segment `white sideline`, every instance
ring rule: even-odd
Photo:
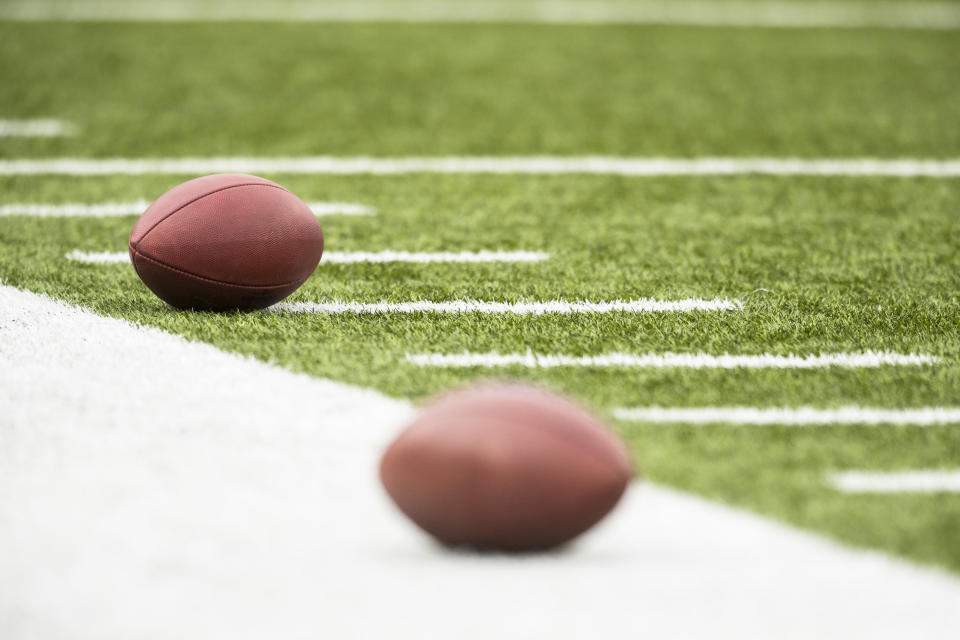
[[[612,411],[617,420],[662,423],[679,423],[700,424],[723,423],[761,425],[790,425],[794,426],[842,424],[887,425],[904,425],[925,426],[956,423],[960,425],[960,408],[946,407],[927,407],[911,409],[889,409],[853,406],[830,409],[819,409],[811,407],[786,408],[722,407],[669,408],[655,407],[618,408]]]
[[[640,299],[605,301],[568,301],[564,299],[545,301],[502,302],[471,300],[439,301],[385,302],[365,303],[348,301],[280,303],[269,308],[275,312],[340,314],[345,313],[370,314],[395,313],[469,313],[525,315],[607,313],[623,312],[630,313],[665,312],[720,311],[738,311],[744,309],[740,300],[715,299],[709,300],[699,299],[659,300],[644,298]]]
[[[955,5],[947,2],[859,2],[853,1],[829,2],[742,1],[712,2],[701,0],[644,0],[625,1],[609,0],[575,1],[553,0],[526,2],[498,0],[445,2],[441,0],[345,1],[262,3],[245,1],[196,3],[185,0],[167,0],[161,3],[130,0],[123,2],[84,1],[54,2],[39,0],[9,0],[0,7],[0,18],[23,20],[118,20],[153,21],[234,20],[335,22],[342,21],[451,22],[600,23],[667,24],[799,28],[822,27],[863,28],[875,27],[896,28],[947,29],[960,27],[960,16]]]
[[[538,262],[550,258],[549,254],[537,252],[517,251],[443,252],[436,253],[393,251],[382,251],[378,252],[324,252],[320,265],[331,263],[347,264],[360,263],[388,263],[399,262],[422,263],[481,263],[504,262]],[[106,264],[129,263],[129,257],[126,252],[87,252],[75,250],[64,255],[68,260],[93,264]]]
[[[596,368],[611,367],[630,368],[634,367],[653,368],[683,367],[690,368],[777,368],[804,369],[836,366],[843,367],[878,367],[886,365],[913,366],[933,364],[939,361],[937,357],[924,354],[905,354],[882,351],[868,351],[857,353],[827,353],[816,355],[779,355],[773,354],[741,355],[729,354],[715,355],[703,353],[610,353],[597,355],[575,356],[560,354],[537,354],[529,351],[525,353],[501,354],[497,352],[481,353],[466,352],[451,354],[435,353],[407,354],[406,358],[410,363],[423,367],[489,367],[521,366],[529,368],[584,367]]]
[[[960,493],[960,471],[914,470],[916,471],[894,472],[848,471],[829,474],[827,478],[829,484],[839,491],[846,493]]]
[[[18,120],[0,119],[0,137],[56,137],[71,136],[77,133],[77,127],[70,123],[53,119],[34,119]]]
[[[753,174],[781,175],[928,177],[960,177],[960,160],[852,158],[820,159],[712,157],[696,158],[586,157],[528,157],[403,157],[389,158],[359,157],[247,157],[108,159],[89,159],[73,158],[0,160],[0,175],[111,175],[241,173],[268,174],[367,174],[390,175],[421,173],[459,174],[591,174],[637,176],[730,175]]]
[[[958,577],[874,553],[847,548],[815,535],[664,488],[635,484],[614,516],[564,553],[519,558],[447,552],[428,542],[391,508],[377,482],[378,453],[410,414],[410,405],[373,392],[293,373],[155,330],[107,318],[9,287],[0,287],[0,618],[0,637],[56,640],[324,638],[544,638],[652,638],[900,640],[904,638],[952,639],[960,622]]]
[[[44,203],[15,203],[0,205],[0,216],[67,217],[102,217],[139,215],[150,205],[150,201],[141,200],[132,202],[78,203],[48,204]],[[307,203],[316,216],[347,215],[373,215],[376,209],[355,203],[321,202]]]

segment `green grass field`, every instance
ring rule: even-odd
[[[742,312],[516,316],[411,314],[407,315],[210,314],[174,311],[146,290],[128,265],[83,265],[64,259],[69,251],[123,251],[135,218],[0,218],[0,277],[4,282],[301,371],[417,399],[467,381],[491,377],[535,380],[573,394],[602,414],[622,406],[908,407],[960,406],[960,179],[784,176],[668,177],[469,175],[397,176],[268,175],[307,200],[357,202],[377,208],[377,216],[321,218],[329,251],[532,250],[552,254],[547,261],[528,264],[322,264],[291,301],[519,300],[723,297],[744,301]],[[52,117],[76,123],[79,135],[61,138],[0,138],[0,158],[96,157],[549,155],[954,158],[960,156],[960,42],[955,33],[902,30],[779,30],[650,26],[198,24],[0,24],[0,119]],[[622,422],[615,426],[626,437],[643,476],[862,545],[960,572],[960,493],[865,495],[839,493],[824,483],[824,473],[843,470],[955,469],[960,466],[959,425],[769,427],[727,424],[697,426]],[[542,353],[673,352],[808,354],[876,350],[933,354],[943,360],[933,366],[866,369],[436,369],[409,364],[407,353],[526,352]],[[0,176],[0,204],[147,201],[191,176],[6,176]]]

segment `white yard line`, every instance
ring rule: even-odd
[[[486,250],[474,252],[421,252],[389,251],[373,252],[328,252],[323,255],[321,263],[389,263],[398,262],[421,263],[479,263],[502,262],[537,262],[547,260],[551,255],[542,252],[520,251],[490,251]]]
[[[428,542],[390,506],[378,484],[376,463],[383,446],[412,413],[410,405],[370,391],[298,374],[7,287],[0,287],[0,606],[0,636],[60,640],[194,637],[237,640],[309,636],[369,638],[692,638],[948,639],[960,625],[960,579],[882,555],[858,550],[702,499],[649,485],[634,485],[612,518],[567,551],[523,558],[447,552]]]
[[[64,255],[67,260],[89,264],[130,264],[129,252],[87,252],[78,250],[74,250]]]
[[[53,119],[30,119],[20,120],[0,119],[0,137],[56,137],[71,136],[77,134],[77,127],[70,123]]]
[[[884,425],[904,425],[925,426],[956,423],[960,425],[960,408],[946,407],[928,407],[909,409],[891,409],[851,406],[829,409],[819,409],[811,407],[787,408],[723,407],[669,408],[653,406],[652,407],[618,408],[612,411],[617,420],[659,423],[682,423],[699,424],[724,423],[758,425],[787,425],[791,426],[845,424]]]
[[[468,352],[448,354],[439,353],[407,354],[407,361],[422,367],[489,367],[521,366],[528,368],[583,367],[596,368],[612,367],[631,368],[670,368],[675,367],[698,368],[782,368],[801,369],[837,366],[842,367],[876,367],[888,365],[922,365],[933,364],[939,361],[937,357],[924,354],[907,354],[879,351],[829,353],[814,355],[779,355],[773,354],[739,355],[730,354],[714,355],[703,353],[650,353],[642,354],[620,353],[580,356],[557,354],[537,354],[530,351],[526,353],[501,354],[497,352],[479,353]]]
[[[0,216],[65,217],[102,217],[140,215],[151,204],[148,200],[129,202],[77,203],[48,204],[44,203],[15,203],[0,205]],[[316,216],[349,215],[375,215],[375,209],[367,206],[355,203],[322,202],[307,203]]]
[[[334,202],[308,202],[307,204],[316,216],[364,216],[373,215],[377,212],[375,208],[365,205],[356,203]]]
[[[504,262],[536,262],[548,259],[550,254],[522,251],[507,252],[505,251],[453,252],[430,253],[395,251],[382,251],[380,252],[328,252],[324,253],[320,264],[389,263],[399,262],[420,263],[481,263]],[[128,252],[88,252],[75,250],[64,255],[68,260],[92,264],[111,264],[130,263]]]
[[[142,200],[133,202],[76,203],[47,204],[43,203],[15,203],[0,205],[0,216],[58,217],[100,217],[123,216],[135,214],[140,215],[151,203],[147,201]]]
[[[821,27],[863,28],[868,27],[947,29],[960,27],[960,13],[954,4],[947,2],[862,1],[820,2],[790,2],[770,0],[764,2],[684,0],[608,0],[578,1],[548,0],[532,2],[497,0],[448,2],[440,0],[345,1],[260,3],[247,0],[196,3],[186,0],[106,2],[102,0],[7,0],[0,8],[0,18],[24,20],[84,20],[165,21],[217,20],[300,21],[489,22],[681,24],[707,26],[783,27],[792,28]]]
[[[828,483],[838,490],[845,493],[960,493],[960,470],[945,471],[941,470],[914,470],[916,471],[888,472],[848,471],[829,474],[827,478]]]
[[[464,299],[466,300],[442,301],[384,302],[366,303],[347,301],[280,303],[271,307],[272,311],[295,313],[318,313],[331,314],[354,313],[372,314],[391,313],[442,313],[446,314],[467,313],[527,315],[539,315],[551,313],[562,314],[676,312],[711,311],[738,311],[744,308],[740,300],[716,299],[709,300],[699,299],[662,300],[640,299],[605,301],[572,301],[562,300],[511,302],[496,302]]]
[[[245,157],[110,159],[84,159],[76,158],[0,160],[0,175],[45,175],[176,174],[189,175],[219,173],[287,174],[368,174],[389,175],[423,173],[458,174],[592,174],[638,176],[689,175],[739,175],[743,174],[845,176],[960,177],[960,160],[851,158],[821,159],[709,157],[698,158],[564,157],[535,156],[531,157],[407,157],[385,158],[359,157]]]

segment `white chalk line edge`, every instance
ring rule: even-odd
[[[367,303],[348,301],[279,303],[269,309],[277,312],[335,314],[351,313],[362,314],[404,313],[444,313],[448,314],[467,313],[527,315],[558,314],[673,312],[712,311],[741,311],[744,304],[738,300],[718,299],[707,300],[698,298],[674,300],[641,299],[605,301],[570,301],[562,299],[543,301],[503,302],[472,300],[392,302],[379,302]]]
[[[267,174],[367,174],[388,175],[422,173],[460,174],[587,174],[636,176],[765,174],[770,175],[946,177],[960,177],[960,159],[909,159],[847,158],[823,159],[713,157],[691,158],[625,157],[558,157],[544,156],[522,157],[325,157],[223,157],[201,158],[88,159],[72,158],[0,160],[0,175],[112,175],[242,173]]]

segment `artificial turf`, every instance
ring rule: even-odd
[[[173,311],[152,295],[127,265],[85,265],[64,260],[70,250],[122,251],[135,218],[0,218],[0,279],[9,283],[305,372],[417,399],[466,381],[492,376],[534,380],[574,394],[602,414],[617,406],[955,406],[960,404],[960,180],[911,178],[514,176],[270,176],[307,200],[360,202],[377,208],[377,216],[322,218],[329,251],[533,249],[552,254],[548,261],[534,264],[324,265],[290,300],[502,300],[726,297],[744,300],[742,312],[560,316],[211,314]],[[0,23],[0,117],[60,117],[82,127],[73,139],[0,139],[0,157],[110,156],[547,154],[955,157],[960,149],[960,85],[956,81],[960,42],[950,33],[885,30],[780,30],[489,25],[33,25]],[[960,494],[847,496],[824,485],[824,472],[846,469],[954,468],[960,466],[958,425],[923,427],[824,426],[803,428],[619,423],[642,475],[864,545],[960,571]],[[936,366],[798,370],[588,369],[429,369],[407,364],[406,352],[522,351],[592,355],[605,352],[812,353],[873,349],[929,353],[943,358]],[[91,202],[149,200],[190,176],[2,176],[0,202]]]
[[[73,138],[3,140],[0,157],[54,156],[301,155],[583,154],[695,156],[899,156],[948,157],[960,147],[958,62],[960,43],[954,32],[879,30],[802,30],[559,25],[105,24],[12,23],[0,23],[0,66],[3,70],[0,112],[4,117],[58,117],[77,123],[84,135]]]

